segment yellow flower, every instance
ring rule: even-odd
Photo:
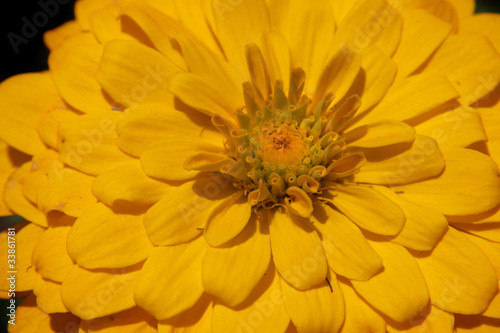
[[[28,296],[18,308],[12,332],[58,331],[175,332],[462,332],[473,329],[489,331],[500,328],[500,183],[499,97],[500,65],[499,15],[472,15],[475,3],[465,0],[395,0],[329,1],[271,0],[123,1],[81,0],[75,5],[76,20],[44,35],[51,52],[48,72],[18,75],[0,85],[1,182],[5,184],[3,214],[17,213],[28,221],[16,227],[16,296]],[[7,247],[8,233],[3,231],[0,243]],[[9,292],[9,284],[2,280],[0,290]]]

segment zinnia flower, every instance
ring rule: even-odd
[[[2,180],[5,184],[3,213],[16,213],[27,220],[17,228],[16,293],[26,297],[16,312],[16,325],[9,326],[11,332],[316,332],[462,332],[473,329],[491,332],[500,327],[500,189],[498,164],[500,160],[499,114],[500,48],[498,15],[472,15],[475,3],[465,0],[395,0],[327,1],[272,0],[124,1],[81,0],[75,5],[76,20],[45,34],[50,53],[48,72],[18,75],[0,85],[2,157]],[[7,247],[7,232],[0,242]],[[5,279],[0,288],[9,290]]]

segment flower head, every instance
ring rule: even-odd
[[[3,157],[6,208],[30,221],[17,232],[26,253],[19,270],[20,290],[29,295],[19,308],[19,316],[38,318],[25,322],[25,331],[49,318],[59,326],[71,323],[82,330],[119,329],[132,331],[269,332],[355,332],[408,330],[450,332],[476,325],[499,327],[499,218],[500,192],[496,130],[500,73],[499,44],[493,32],[483,33],[478,26],[498,26],[498,16],[472,16],[474,5],[468,1],[301,1],[103,1],[81,0],[75,7],[77,20],[45,34],[50,51],[49,72],[16,76],[0,85],[3,111],[0,136],[12,157]]]

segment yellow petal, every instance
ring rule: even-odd
[[[202,333],[211,331],[212,321],[213,304],[211,303],[211,299],[208,295],[204,294],[196,304],[191,308],[171,318],[158,323],[158,333]]]
[[[488,141],[479,113],[474,109],[463,106],[462,107],[438,115],[415,126],[417,133],[434,138],[440,146],[448,145],[462,147],[467,147],[472,144],[481,141]]]
[[[242,104],[232,104],[230,99],[226,99],[224,93],[207,80],[197,74],[187,73],[173,75],[168,84],[168,90],[186,104],[199,111],[207,115],[212,116],[218,114],[229,119],[233,119],[237,109],[244,105]]]
[[[173,137],[165,140],[155,142],[147,146],[143,151],[140,157],[141,163],[145,173],[151,177],[167,180],[185,180],[194,178],[198,173],[198,171],[184,169],[184,163],[189,157],[202,152],[224,153],[224,149],[221,142],[217,144],[196,138],[191,138]]]
[[[475,11],[475,1],[473,0],[450,0],[451,4],[452,3],[456,10],[459,17],[459,18],[463,19],[473,15]],[[459,24],[462,25],[462,19]]]
[[[315,209],[313,216],[314,225],[320,232],[325,253],[328,260],[329,267],[336,273],[349,279],[362,280],[368,280],[382,269],[382,260],[378,254],[372,249],[361,232],[346,216],[327,206],[323,206],[322,209]]]
[[[76,47],[83,45],[94,45],[98,44],[98,43],[93,34],[89,31],[82,31],[82,32],[69,36],[68,36],[62,41],[58,47],[54,49],[49,53],[48,64],[51,71],[58,67],[60,63],[64,61],[67,54]]]
[[[3,261],[2,268],[7,275],[15,274],[15,291],[18,292],[28,291],[32,289],[34,284],[36,272],[34,267],[32,265],[31,258],[32,252],[39,238],[44,232],[44,228],[38,226],[32,223],[22,223],[13,227],[15,230],[15,235],[11,232],[8,236],[8,230],[6,229],[0,233],[0,244],[5,250],[0,256]],[[9,247],[9,236],[10,238],[10,244],[12,244],[12,237],[15,237],[15,246],[16,248],[14,268],[7,266],[13,263],[7,260],[12,260],[12,256],[9,259],[7,250]],[[0,280],[0,290],[6,291],[10,289],[10,284],[11,280],[4,279]],[[7,273],[8,272],[17,272],[15,273]]]
[[[447,78],[442,76],[425,74],[411,76],[405,79],[401,80],[389,90],[383,101],[365,115],[361,120],[359,124],[366,124],[378,120],[385,120],[389,119],[402,121],[414,118],[438,107],[460,96],[459,95]]]
[[[146,234],[143,224],[143,215],[137,215],[117,214],[103,204],[99,203],[88,210],[80,217],[76,221],[69,234],[67,244],[68,252],[78,265],[88,269],[107,268],[119,268],[133,265],[146,259],[152,251],[153,247]]]
[[[400,232],[404,225],[406,218],[401,208],[387,197],[370,187],[358,186],[345,186],[338,184],[333,191],[334,196],[332,203],[346,216],[360,227],[377,234],[386,235],[394,235]]]
[[[309,223],[309,221],[295,215],[277,211],[274,216],[270,213],[267,217],[269,222],[271,245],[274,263],[281,276],[299,290],[306,290],[310,288],[315,287],[324,282],[327,274],[327,261],[321,241],[316,231]],[[290,244],[301,244],[297,246],[290,247]]]
[[[204,234],[205,239],[210,246],[217,247],[227,242],[237,236],[244,228],[248,222],[252,213],[251,206],[247,201],[243,191],[238,191],[230,197],[226,199],[211,211],[207,218]]]
[[[261,31],[269,31],[271,27],[268,10],[264,0],[242,0],[237,3],[231,3],[219,1],[212,2],[212,8],[215,20],[216,35],[228,60],[231,64],[235,65],[241,74],[246,76],[243,79],[248,80],[244,50],[246,45],[254,41],[255,35]]]
[[[137,265],[124,268],[90,271],[74,265],[62,283],[61,293],[64,305],[73,313],[82,319],[87,320],[105,316],[129,309],[135,306],[133,295],[134,288],[143,263]]]
[[[93,0],[86,0],[79,3],[75,5],[75,17],[82,30],[90,30],[91,26],[90,25],[90,17],[92,13],[104,7],[113,2],[110,0],[99,1]]]
[[[73,107],[85,113],[94,113],[103,110],[110,110],[114,102],[105,95],[95,77],[103,51],[102,46],[97,44],[89,45],[76,46],[67,52],[64,58],[60,61],[56,67],[51,69],[52,78],[61,96]]]
[[[314,108],[327,93],[333,93],[336,100],[341,100],[349,90],[360,70],[361,62],[361,57],[353,50],[349,46],[345,46],[336,52],[328,61],[319,79],[311,108]]]
[[[446,163],[445,171],[437,177],[416,183],[395,187],[394,191],[403,192],[399,195],[404,199],[414,203],[437,211],[447,215],[465,215],[478,214],[489,210],[497,206],[500,200],[500,187],[498,181],[499,170],[495,163],[487,156],[473,150],[451,147],[443,147],[442,150]],[[456,185],[457,180],[460,180],[460,186]]]
[[[143,149],[150,143],[174,137],[188,137],[197,138],[212,142],[222,141],[222,136],[212,128],[211,122],[209,118],[200,115],[196,112],[182,112],[161,104],[143,104],[128,109],[128,114],[119,121],[117,126],[117,130],[119,137],[116,143],[122,150],[134,156],[139,156]]]
[[[383,318],[368,305],[354,290],[351,284],[343,279],[339,279],[339,283],[340,289],[344,298],[345,306],[345,320],[342,328],[342,332],[349,333],[367,332],[378,333],[386,333],[386,323]]]
[[[480,248],[482,252],[486,255],[493,266],[498,279],[499,279],[499,291],[500,289],[500,244],[498,243],[491,242],[485,239],[465,233],[464,234],[467,238]],[[498,291],[497,293],[490,303],[487,308],[482,314],[483,315],[489,317],[496,318],[500,318],[500,294]]]
[[[455,318],[453,313],[446,312],[433,305],[429,304],[427,308],[422,309],[419,313],[412,317],[408,322],[400,323],[392,322],[388,323],[387,330],[390,333],[402,332],[413,333],[427,332],[432,333],[454,333],[454,326]]]
[[[47,227],[47,218],[43,213],[39,211],[37,207],[26,198],[23,192],[24,182],[32,168],[32,162],[26,162],[9,176],[5,184],[3,195],[3,199],[7,207],[15,213],[34,223],[44,227]]]
[[[402,122],[396,121],[380,121],[361,126],[353,129],[343,135],[350,147],[372,148],[391,145],[401,143],[413,142],[415,138],[415,130],[410,126]]]
[[[422,9],[410,9],[402,12],[405,23],[404,25],[400,44],[394,56],[394,60],[398,63],[398,70],[397,77],[402,78],[407,77],[426,61],[446,38],[449,34],[451,30],[451,25],[441,20]]]
[[[78,329],[80,322],[80,318],[70,313],[58,314],[46,314],[39,309],[36,304],[36,298],[34,295],[30,295],[22,301],[20,305],[16,310],[16,325],[9,325],[9,332],[15,333],[34,332],[63,332],[67,331],[74,332]]]
[[[61,107],[57,107],[48,111],[42,115],[37,124],[37,130],[38,134],[43,141],[46,145],[53,149],[58,149],[58,128],[61,121],[71,118],[76,117],[77,113]]]
[[[500,113],[496,109],[479,108],[478,111],[481,117],[483,126],[488,138],[487,146],[489,154],[498,165],[500,165]]]
[[[10,174],[20,167],[23,164],[29,161],[31,157],[9,146],[4,142],[0,140],[0,189],[6,189],[6,184],[9,179]],[[5,191],[0,194],[0,216],[4,216],[13,215],[13,213],[7,206],[3,199]],[[7,185],[7,190],[9,187]]]
[[[73,20],[74,21],[68,21],[56,28],[46,31],[43,36],[44,43],[50,51],[56,48],[67,38],[78,33],[80,33],[81,29],[77,22]]]
[[[380,273],[367,281],[351,281],[355,290],[372,306],[395,321],[402,322],[411,318],[422,309],[426,307],[429,301],[429,293],[427,289],[426,283],[415,261],[405,248],[389,242],[370,241],[369,243],[374,249],[383,259],[384,270]]]
[[[72,267],[73,263],[66,249],[67,236],[71,228],[71,222],[60,226],[52,226],[45,231],[40,237],[36,245],[33,250],[31,257],[31,261],[36,268],[37,272],[44,278],[58,282],[62,282],[69,271]]]
[[[410,183],[427,179],[436,176],[441,173],[445,166],[445,161],[441,152],[435,140],[421,135],[416,135],[416,139],[412,145],[406,144],[395,145],[391,147],[386,147],[375,149],[367,149],[363,151],[367,161],[354,177],[357,182],[366,183],[392,185]]]
[[[54,165],[53,169],[47,171],[48,175],[47,179],[40,187],[38,194],[38,207],[42,212],[47,213],[53,211],[60,211],[70,216],[77,217],[83,213],[86,209],[96,203],[96,199],[91,192],[91,188],[94,177],[89,176],[69,168],[64,168],[59,165]]]
[[[44,151],[45,147],[36,130],[36,125],[43,113],[55,107],[59,100],[55,87],[48,73],[38,73],[34,74],[24,74],[15,76],[2,82],[0,86],[0,104],[2,111],[0,114],[0,136],[2,140],[17,149],[25,153],[32,155]]]
[[[214,307],[212,318],[212,328],[213,332],[251,332],[255,331],[270,332],[283,332],[288,327],[290,320],[283,304],[285,300],[281,290],[279,276],[275,269],[274,265],[271,264],[259,283],[254,289],[244,303],[236,307],[231,308],[217,302]]]
[[[306,87],[313,91],[316,91],[316,85],[327,61],[331,54],[332,43],[335,32],[335,22],[332,8],[328,0],[321,0],[306,2],[298,0],[287,1],[286,5],[281,5],[279,9],[280,20],[277,26],[283,33],[287,40],[290,48],[292,63],[294,68],[301,68],[305,71],[307,76]],[[333,94],[337,95],[336,90]]]
[[[442,75],[446,75],[449,79],[451,83],[461,95],[460,102],[464,105],[470,105],[487,95],[496,87],[496,82],[500,81],[500,56],[486,37],[470,34],[450,36],[437,51],[424,69],[424,73],[430,73]]]
[[[88,174],[97,175],[107,172],[114,168],[131,161],[131,158],[117,147],[115,143],[118,136],[115,130],[116,124],[123,112],[116,112],[109,111],[96,114],[92,114],[69,118],[61,122],[59,129],[59,140],[60,159],[67,165]]]
[[[453,226],[459,229],[478,236],[495,242],[500,242],[500,223],[487,223],[483,224],[461,223],[452,223]]]
[[[230,307],[238,305],[247,299],[253,289],[262,278],[269,266],[271,255],[271,251],[267,227],[265,223],[254,218],[250,221],[242,232],[235,238],[221,247],[216,248],[208,247],[202,265],[202,279],[205,291],[210,294],[215,296]]]
[[[120,20],[120,16],[123,9],[121,7],[118,3],[110,3],[97,10],[93,11],[89,17],[89,21],[92,33],[93,33],[98,41],[102,44],[114,39],[129,40],[135,39],[129,34],[122,32],[126,30],[127,22]]]
[[[285,37],[281,31],[275,29],[270,32],[263,33],[259,44],[263,54],[269,75],[271,84],[281,79],[283,82],[283,90],[286,92],[289,88],[291,68],[291,57],[289,45]]]
[[[198,75],[208,82],[210,86],[215,87],[222,92],[225,97],[227,104],[236,108],[243,104],[243,96],[241,90],[242,79],[236,69],[219,54],[215,54],[204,46],[202,42],[193,38],[186,34],[174,36],[174,38],[180,45],[182,51],[182,55],[187,65],[190,72]],[[190,28],[194,25],[190,20],[189,26]],[[179,1],[178,4],[184,3]]]
[[[61,290],[61,283],[54,282],[43,278],[39,275],[37,275],[35,281],[33,292],[36,296],[37,307],[41,310],[46,313],[64,313],[69,311],[63,304],[60,292]]]
[[[99,83],[106,92],[115,100],[121,104],[128,107],[143,103],[148,103],[155,102],[170,105],[172,97],[166,91],[167,83],[170,75],[180,71],[178,67],[158,52],[146,46],[134,41],[113,40],[107,43],[104,49],[98,70],[96,69],[96,77]]]
[[[370,46],[375,45],[379,46],[388,56],[392,55],[398,45],[401,35],[401,30],[402,20],[397,10],[386,1],[376,0],[364,0],[356,2],[350,9],[340,23],[335,38],[334,45],[342,45],[342,43],[346,43],[355,47],[358,52],[362,51]]]
[[[448,228],[448,221],[443,215],[437,212],[409,202],[403,199],[393,191],[386,187],[376,186],[375,189],[396,203],[403,211],[406,216],[406,220],[405,225],[401,232],[389,240],[393,242],[411,249],[423,251],[431,250],[439,241],[446,232]]]
[[[92,185],[92,192],[100,201],[110,206],[123,204],[125,202],[140,205],[148,205],[156,203],[159,200],[167,193],[171,186],[148,177],[144,172],[138,160],[132,160],[132,162],[118,167],[97,177]],[[126,182],[122,181],[127,178]]]
[[[431,252],[412,252],[425,278],[433,304],[445,311],[464,314],[476,314],[485,310],[498,289],[498,281],[493,267],[484,253],[475,245],[453,228],[449,228],[447,233]]]
[[[321,286],[303,291],[298,290],[288,284],[285,280],[281,279],[280,284],[284,299],[284,304],[291,320],[299,332],[337,332],[343,324],[345,311],[344,306],[344,300],[335,275],[333,274],[329,277],[329,284],[324,278]],[[328,309],[328,315],[325,315],[325,309]]]
[[[499,14],[495,13],[480,13],[462,19],[460,23],[460,28],[459,32],[464,34],[469,33],[484,35],[492,42],[496,50],[500,53],[500,37],[498,33],[499,29],[500,29]]]
[[[147,211],[144,220],[144,224],[147,233],[151,241],[156,245],[173,245],[189,241],[200,235],[210,213],[224,200],[233,194],[236,190],[227,178],[213,177],[215,178],[203,178],[193,182],[188,182],[178,187],[174,187],[156,204]]]
[[[286,192],[289,197],[285,201],[286,205],[290,213],[291,213],[304,218],[309,218],[313,210],[313,205],[310,197],[303,189],[293,186],[288,188]]]
[[[458,27],[458,22],[459,18],[456,10],[452,4],[448,1],[421,0],[402,0],[399,4],[400,8],[404,10],[407,9],[424,9],[429,13],[445,22],[450,23],[453,27],[453,31],[456,31]]]
[[[374,46],[364,50],[361,62],[361,72],[365,75],[359,75],[351,88],[352,93],[362,96],[362,104],[358,112],[361,113],[369,109],[380,101],[384,96],[393,83],[395,77],[398,70],[397,64],[388,56],[381,51],[378,47]]]
[[[203,293],[203,287],[201,279],[201,273],[202,259],[205,253],[206,244],[202,236],[188,243],[175,246],[163,247],[156,247],[153,252],[145,263],[135,287],[134,295],[138,305],[159,320],[168,318],[176,315],[185,310],[189,309],[199,300]],[[156,281],[152,285],[151,281]]]
[[[115,333],[153,333],[157,332],[157,321],[150,315],[139,307],[134,307],[134,308],[100,318],[95,319],[89,322],[89,332]]]

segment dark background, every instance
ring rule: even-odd
[[[41,71],[47,69],[47,63],[48,51],[43,43],[43,32],[52,29],[73,18],[73,8],[76,0],[59,0],[68,3],[61,5],[55,0],[12,0],[4,1],[0,6],[0,82],[13,75],[21,73]],[[26,20],[32,23],[36,15],[40,27],[35,26],[38,32],[32,32],[33,37],[28,38],[18,45],[18,52],[16,52],[9,38],[9,33],[11,37],[15,34],[22,37],[22,30]],[[476,0],[476,12],[500,12],[500,0]],[[43,18],[40,14],[43,10],[41,3],[45,4],[52,3],[57,3],[58,7],[56,11],[53,5],[52,8],[54,13],[53,17],[47,16],[47,21],[44,25]],[[5,308],[8,303],[4,300],[0,300],[0,332],[6,332],[7,316],[5,316]],[[21,220],[17,217],[9,217],[5,218],[0,218],[0,230],[7,228],[7,226],[14,224]],[[3,271],[1,276],[4,276]]]

